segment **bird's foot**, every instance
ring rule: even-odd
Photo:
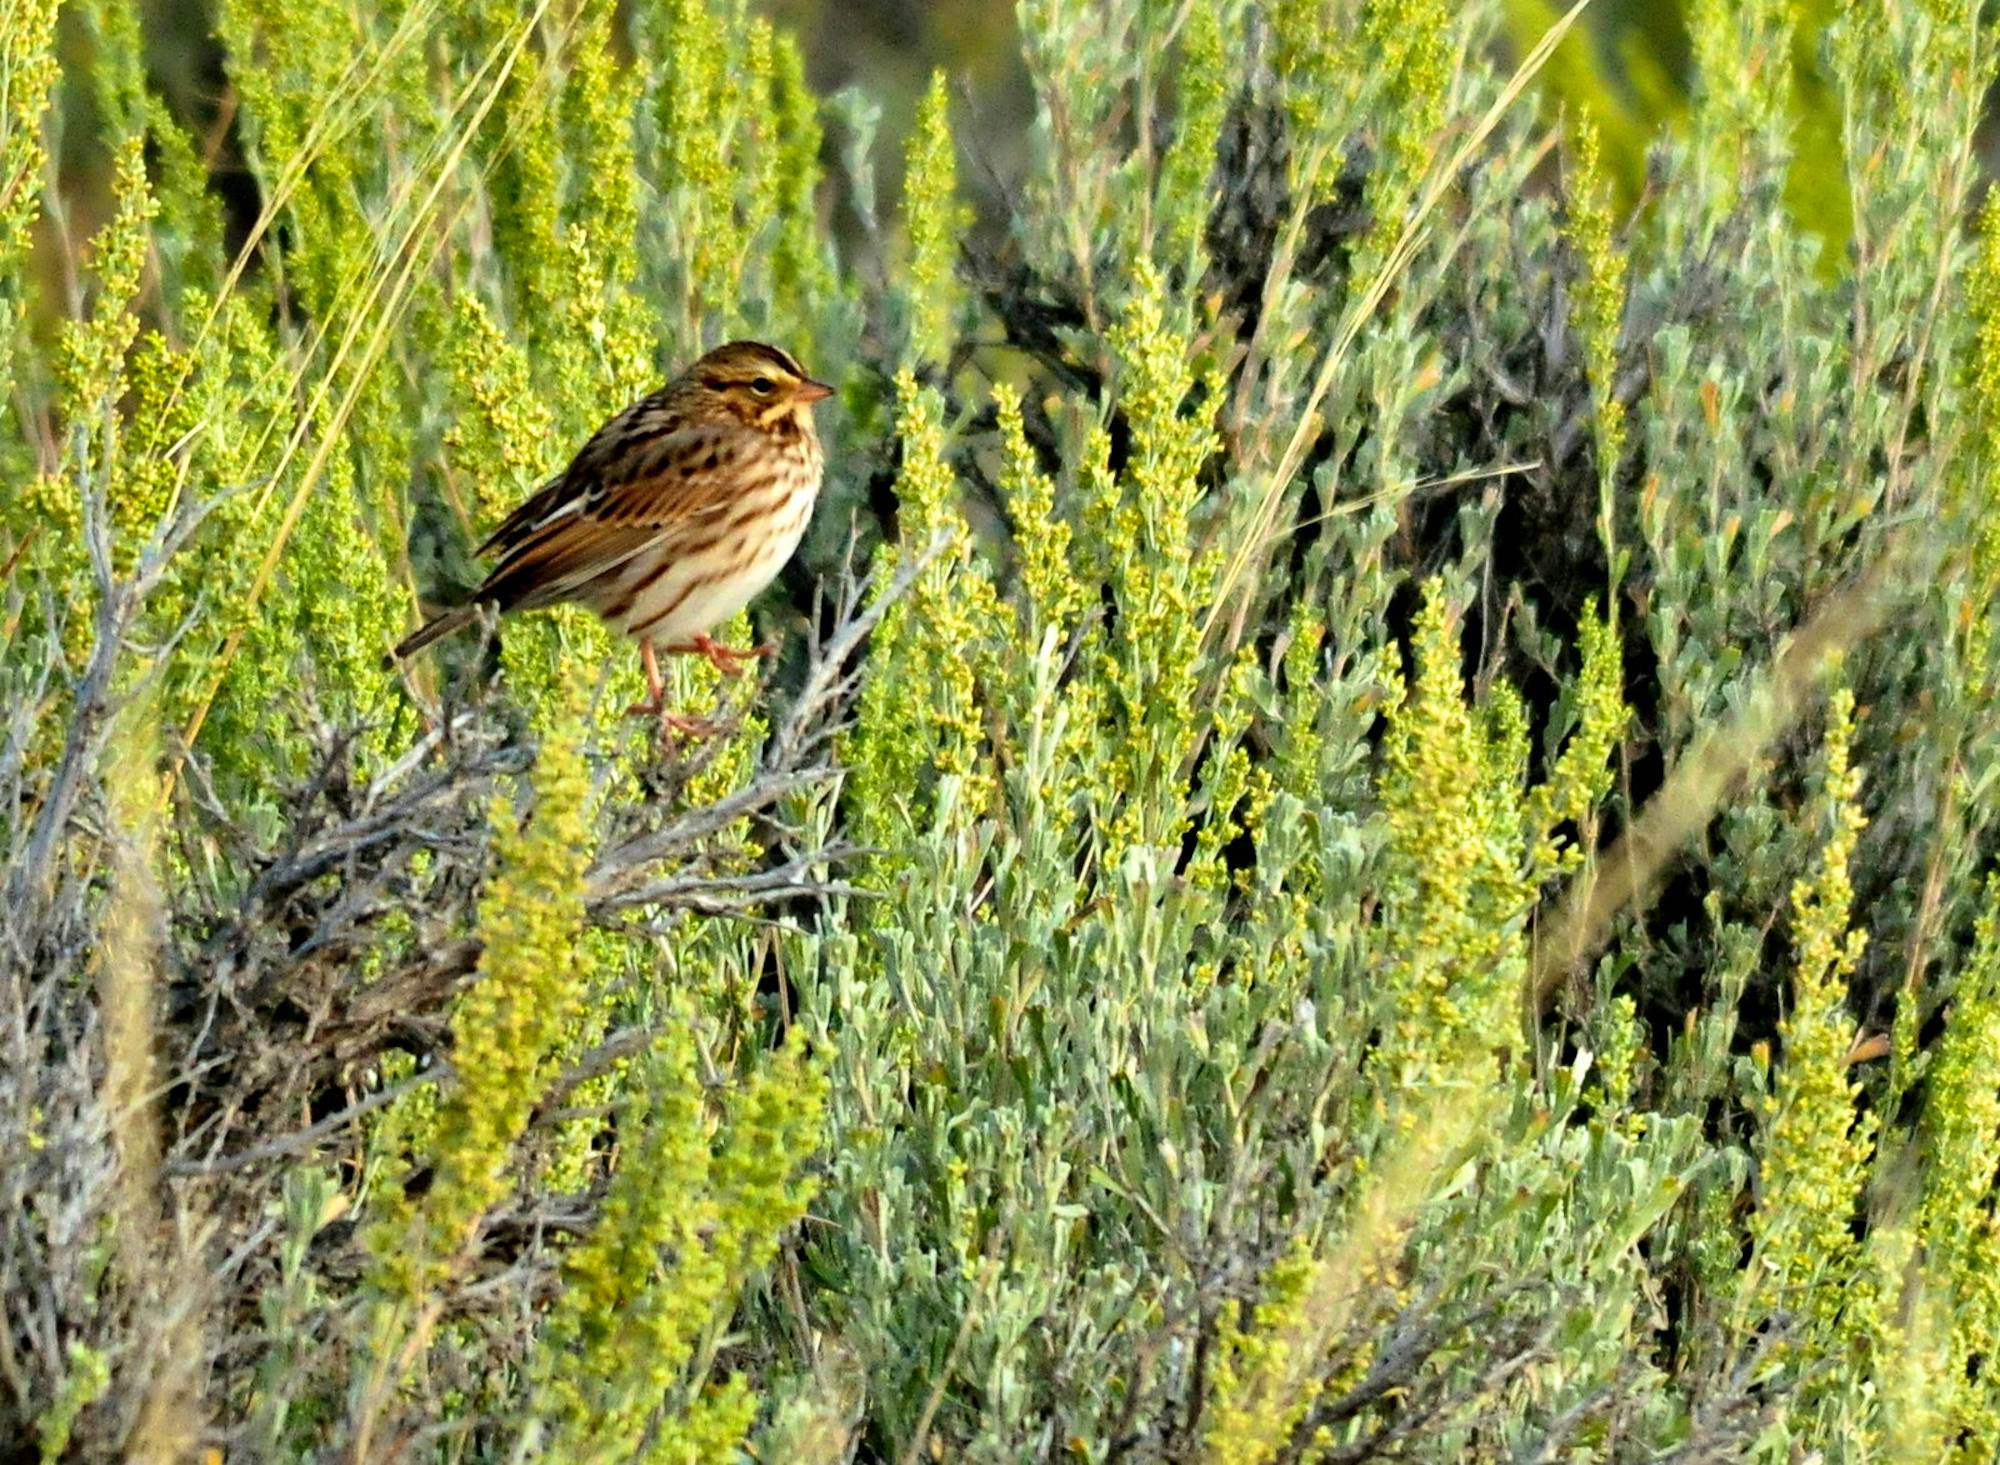
[[[701,741],[713,736],[720,730],[717,722],[710,718],[678,713],[666,707],[661,700],[647,699],[632,704],[623,710],[626,717],[647,717],[657,720],[662,744],[671,744],[677,736],[690,741]]]
[[[735,677],[742,673],[745,663],[754,659],[767,658],[775,653],[775,643],[768,642],[747,648],[732,647],[715,641],[704,633],[684,643],[677,643],[664,648],[676,654],[695,654],[703,656],[723,677]]]
[[[690,742],[702,741],[714,736],[720,731],[720,726],[714,719],[662,711],[660,719],[663,740],[670,738],[676,734]]]

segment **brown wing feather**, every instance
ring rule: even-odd
[[[641,399],[609,419],[590,438],[568,466],[511,512],[476,549],[474,554],[508,553],[571,501],[589,494],[625,453],[644,437],[669,435],[686,425],[681,415],[674,411],[667,392],[662,391]]]
[[[475,595],[507,609],[542,606],[569,598],[578,589],[661,539],[693,526],[734,499],[737,475],[725,471],[741,449],[745,429],[735,424],[680,424],[639,437],[638,422],[628,422],[646,403],[615,418],[593,438],[562,478],[534,495],[489,540],[504,556]]]
[[[474,551],[474,555],[483,557],[497,551],[504,552],[522,539],[575,491],[567,471],[552,479],[511,512]]]

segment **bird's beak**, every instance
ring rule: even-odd
[[[796,399],[806,404],[814,403],[832,396],[836,392],[833,387],[812,379],[806,379],[799,384],[794,393]]]

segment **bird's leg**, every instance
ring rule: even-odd
[[[665,709],[665,684],[657,663],[655,648],[650,639],[640,639],[640,651],[650,695],[648,700],[632,704],[625,712],[625,716],[660,716],[664,724],[668,715]]]
[[[697,654],[703,656],[722,676],[731,677],[741,674],[744,662],[752,659],[770,657],[775,651],[775,643],[768,642],[748,648],[737,648],[718,643],[703,632],[687,642],[669,644],[665,649],[673,654]]]
[[[676,733],[692,741],[704,739],[715,734],[718,726],[710,719],[673,712],[666,706],[666,690],[663,677],[658,666],[656,649],[650,639],[641,639],[640,651],[650,694],[647,700],[636,702],[626,709],[626,716],[647,716],[657,718],[662,742],[669,742]]]

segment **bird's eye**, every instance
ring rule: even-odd
[[[775,385],[771,379],[760,375],[751,382],[751,389],[757,396],[769,396],[775,389]]]

